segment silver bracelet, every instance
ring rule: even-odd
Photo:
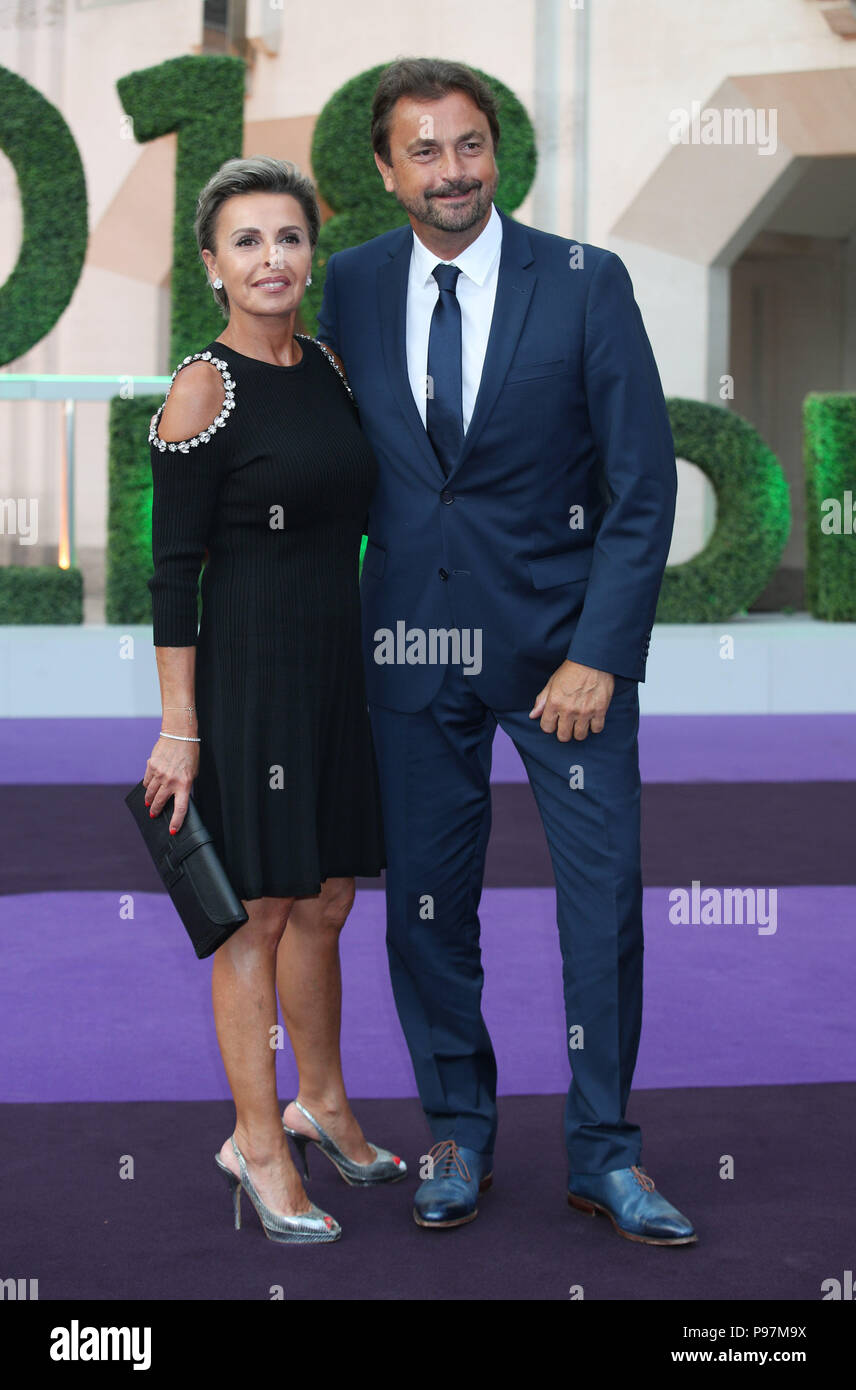
[[[180,736],[167,733],[165,731],[161,730],[159,735],[183,741],[190,741],[200,743],[201,739],[197,737]]]

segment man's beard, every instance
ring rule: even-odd
[[[463,187],[449,186],[448,191],[468,192],[474,187],[473,195],[467,203],[459,205],[446,203],[439,197],[422,194],[419,198],[405,201],[399,196],[399,201],[406,211],[418,221],[445,231],[465,231],[484,218],[491,205],[495,185],[464,183]],[[441,192],[439,188],[428,192],[433,193]]]

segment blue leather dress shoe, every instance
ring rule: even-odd
[[[697,1236],[690,1221],[656,1191],[654,1182],[644,1169],[636,1165],[599,1175],[572,1175],[568,1196],[568,1205],[595,1215],[599,1212],[608,1216],[618,1233],[631,1240],[658,1245],[672,1245],[696,1243]]]
[[[474,1220],[478,1213],[477,1201],[479,1192],[486,1191],[492,1184],[492,1156],[459,1146],[452,1139],[436,1143],[428,1153],[433,1163],[433,1176],[423,1180],[415,1195],[413,1212],[416,1223],[423,1227],[442,1228],[454,1227]]]

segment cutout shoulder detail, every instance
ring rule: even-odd
[[[234,381],[230,373],[228,365],[224,360],[214,356],[209,350],[186,357],[173,372],[165,398],[155,415],[151,417],[149,441],[162,452],[167,450],[188,453],[190,449],[209,441],[212,434],[227,422],[230,414],[235,408]],[[161,439],[157,432],[159,423],[174,381],[180,370],[187,365],[197,360],[209,361],[220,373],[225,389],[225,398],[215,419],[202,431],[192,438],[186,440],[169,442]]]
[[[351,400],[356,404],[355,398],[344,374],[330,350],[322,343],[317,339],[305,334],[298,334],[295,337],[314,343],[316,347],[320,349],[340,378]]]

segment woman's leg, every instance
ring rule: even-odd
[[[294,899],[262,898],[243,902],[250,919],[216,951],[213,958],[212,995],[218,1042],[236,1108],[235,1142],[245,1158],[249,1173],[263,1201],[275,1212],[289,1216],[310,1211],[311,1205],[292,1161],[283,1129],[276,1087],[276,1050],[271,1045],[272,1029],[278,1024],[275,985],[277,951]],[[238,1160],[228,1138],[220,1150],[220,1157],[233,1173],[239,1174]]]
[[[365,1140],[347,1098],[342,1074],[340,1050],[341,986],[339,935],[354,901],[354,878],[327,878],[318,897],[295,899],[277,954],[276,978],[282,1012],[296,1059],[299,1078],[299,1101],[319,1122],[348,1157],[359,1163],[372,1163],[377,1155]],[[292,1102],[285,1111],[285,1121],[295,1131],[317,1138],[317,1132]]]

